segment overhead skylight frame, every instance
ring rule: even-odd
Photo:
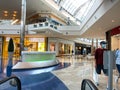
[[[58,4],[59,1],[59,5],[62,9],[63,10],[64,10],[69,14],[75,18],[81,21],[82,22],[85,18],[88,12],[93,5],[93,4],[95,0],[52,0]]]

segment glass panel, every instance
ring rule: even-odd
[[[81,8],[75,16],[76,18],[82,21],[83,21],[83,20],[92,6],[94,4],[92,3],[91,2],[91,1],[88,2],[83,5],[85,6]],[[92,2],[93,2],[94,1],[92,1]]]
[[[92,88],[87,84],[89,83],[86,83],[85,88],[85,90],[92,90]]]
[[[17,90],[18,86],[17,85],[17,81],[15,79],[11,79],[1,84],[0,85],[0,90]]]
[[[66,12],[67,10],[68,14],[72,15],[72,16],[81,21],[83,21],[83,20],[92,6],[95,0],[61,0],[60,5],[59,3],[60,7],[62,7]],[[59,0],[54,0],[55,2]]]
[[[70,14],[71,8],[73,8],[73,4],[74,3],[70,2],[69,7],[65,10],[68,11]]]
[[[59,0],[54,0],[56,2]]]
[[[92,81],[88,79],[83,79],[81,86],[81,90],[98,90],[98,89]]]
[[[71,3],[72,5],[72,2],[68,0],[66,0],[66,1],[63,5],[62,7],[67,11],[69,10],[67,10],[69,7]]]
[[[70,13],[73,15],[76,9],[76,7],[72,7]]]

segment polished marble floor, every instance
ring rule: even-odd
[[[92,58],[88,59],[87,57],[75,56],[63,56],[65,57],[60,57],[58,58],[60,62],[70,62],[71,64],[71,66],[67,68],[51,72],[55,75],[62,81],[66,84],[65,85],[70,89],[68,90],[80,90],[81,86],[81,83],[83,79],[89,79],[93,81],[95,83],[93,79],[93,70],[95,65],[94,64],[94,58]],[[108,82],[107,76],[106,76],[102,73],[103,74],[99,75],[99,86],[96,86],[100,89],[98,90],[106,90],[107,86],[107,80]],[[115,81],[116,77],[118,74],[116,70],[112,71],[114,72],[113,79],[113,88],[116,90],[120,90],[120,79],[116,85]]]
[[[51,73],[57,78],[64,83],[65,86],[70,90],[81,90],[81,83],[83,79],[89,79],[93,81],[94,83],[93,78],[93,70],[95,65],[94,64],[94,59],[93,57],[91,58],[79,56],[60,56],[62,57],[57,57],[57,59],[62,63],[60,64],[64,66],[65,64],[63,63],[68,63],[72,64],[68,67],[57,70],[52,71],[49,73]],[[100,74],[102,75],[99,75],[99,86],[96,86],[100,89],[98,90],[106,90],[107,85],[107,81],[108,81],[106,76],[104,74]],[[116,70],[114,70],[113,81],[113,86],[115,89],[116,90],[120,90],[120,79],[116,85],[115,81],[116,77],[118,74]]]

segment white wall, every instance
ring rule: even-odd
[[[89,12],[87,17],[86,15],[86,17],[88,20],[85,20],[81,26],[81,30],[80,35],[82,34],[87,30],[95,23],[96,23],[96,21],[100,19],[103,15],[115,5],[119,0],[96,0],[95,5],[93,5],[93,7],[91,9],[94,9],[92,10],[90,11],[92,11],[95,9],[96,9],[94,12]],[[98,7],[94,7],[95,6],[98,5],[100,5]],[[91,14],[91,18],[90,16]],[[89,16],[89,19],[88,18]]]

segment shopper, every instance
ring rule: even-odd
[[[98,75],[102,74],[101,73],[102,70],[104,74],[107,75],[108,75],[108,70],[106,69],[104,69],[103,64],[103,54],[105,50],[108,50],[104,48],[106,48],[106,42],[105,41],[101,41],[100,43],[100,47],[96,49],[95,54],[95,66],[96,72]],[[97,80],[96,84],[99,85],[99,82]],[[98,80],[99,80],[99,79],[98,78]],[[98,77],[99,77],[99,76],[98,76]]]
[[[72,55],[74,55],[74,51],[72,49]]]
[[[116,65],[119,75],[117,79],[117,83],[118,81],[118,80],[120,77],[120,50],[118,48],[116,51],[115,57],[116,55]]]

